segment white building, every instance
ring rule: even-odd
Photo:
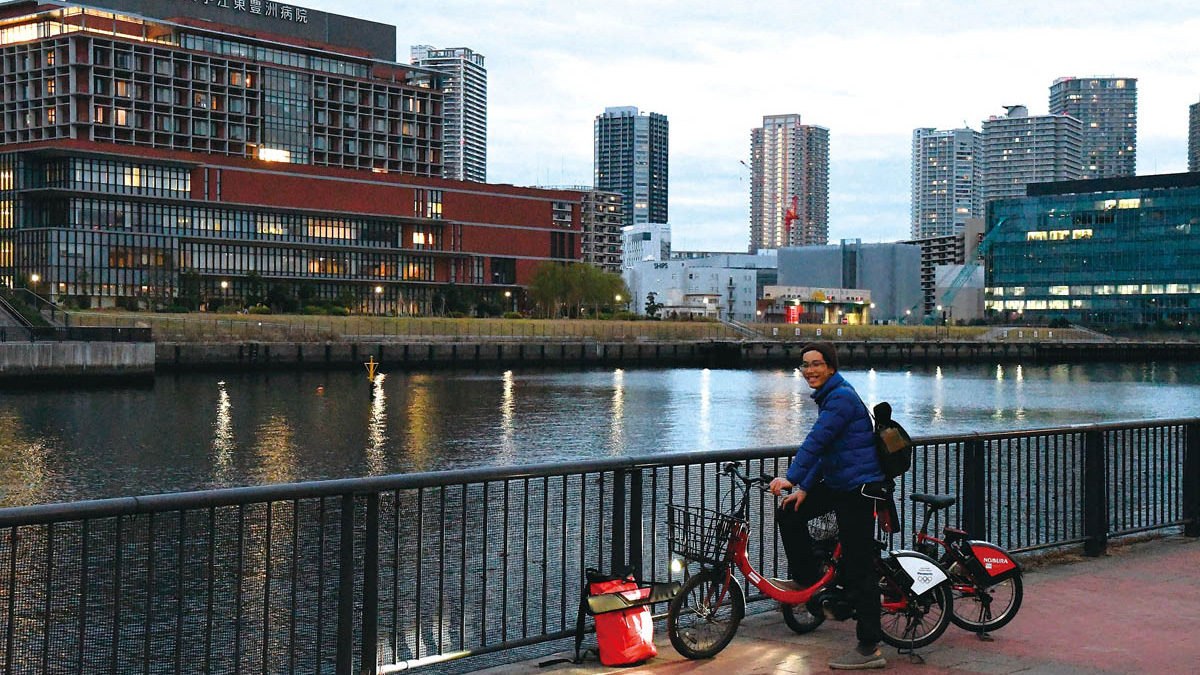
[[[693,316],[753,323],[756,319],[760,272],[774,274],[774,257],[742,254],[728,254],[706,258],[635,262],[626,272],[626,281],[633,299],[629,307],[640,314],[646,314],[645,306],[649,292],[655,294],[655,302],[662,305],[659,316]]]
[[[438,69],[448,75],[443,81],[443,177],[476,182],[486,182],[487,162],[487,72],[484,66],[485,57],[468,48],[437,48],[427,45],[416,45],[411,48],[411,64]]]
[[[1030,116],[1025,106],[1006,106],[1007,114],[1003,116],[993,116],[983,122],[982,141],[982,189],[985,202],[995,199],[1025,197],[1027,184],[1081,179],[1083,136],[1082,123],[1073,117],[1062,115]]]
[[[918,128],[913,131],[911,181],[911,237],[917,239],[956,234],[962,230],[968,218],[983,218],[983,203],[981,187],[980,133],[968,128],[941,130],[930,128]]]
[[[669,223],[642,223],[623,227],[621,237],[623,269],[630,269],[634,263],[646,261],[663,261],[671,258],[671,231]]]

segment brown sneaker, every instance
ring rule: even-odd
[[[880,649],[876,649],[871,653],[863,655],[858,649],[854,649],[842,656],[831,660],[828,665],[832,670],[842,670],[881,669],[888,664]]]
[[[788,591],[799,591],[804,589],[805,587],[795,581],[789,579],[769,578],[768,581],[777,588]]]

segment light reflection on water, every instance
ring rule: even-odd
[[[160,376],[152,389],[0,392],[0,505],[11,505],[288,481],[569,460],[619,455],[793,444],[800,440],[817,414],[807,385],[796,370],[617,369],[576,372],[545,371],[389,373],[369,383],[359,372]],[[1191,417],[1200,409],[1200,364],[988,365],[842,371],[870,406],[885,399],[913,435],[1047,427],[1108,421]]]

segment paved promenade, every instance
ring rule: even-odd
[[[917,663],[884,645],[889,673],[1023,675],[1182,675],[1200,672],[1200,540],[1176,536],[1110,548],[1110,554],[1101,558],[1068,557],[1062,564],[1042,565],[1025,573],[1023,606],[1014,621],[994,634],[995,640],[987,643],[951,625],[945,635],[932,645],[918,652],[925,663]],[[580,666],[565,664],[541,668],[533,661],[480,671],[487,675],[542,673],[549,675],[579,675],[611,671],[629,675],[801,675],[830,672],[826,662],[853,645],[853,623],[827,622],[812,634],[799,637],[788,630],[775,611],[747,617],[730,646],[708,661],[688,661],[675,653],[659,624],[656,628],[659,656],[639,667],[606,669],[593,659]]]

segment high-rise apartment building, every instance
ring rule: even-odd
[[[914,240],[955,234],[962,231],[967,219],[983,217],[983,203],[981,187],[980,133],[968,128],[941,130],[930,128],[918,128],[913,131],[911,199],[912,203],[911,232]]]
[[[1067,115],[1050,115],[1030,116],[1025,106],[1006,106],[1007,115],[993,116],[982,122],[982,189],[984,202],[994,199],[1025,196],[1026,184],[1080,179],[1082,163],[1082,130],[1080,121]]]
[[[410,60],[413,65],[435,69],[443,73],[442,90],[444,97],[442,112],[443,174],[446,178],[486,183],[487,163],[487,72],[484,65],[484,56],[468,48],[437,48],[427,45],[412,46]]]
[[[668,144],[669,132],[667,116],[655,113],[640,113],[636,106],[606,107],[604,113],[595,117],[594,136],[594,155],[595,189],[619,193],[623,196],[625,225],[668,222]]]
[[[1068,115],[1081,121],[1083,138],[1081,176],[1085,179],[1131,176],[1136,174],[1137,98],[1137,78],[1086,78],[1064,77],[1056,80],[1050,88],[1049,111],[1050,115]]]
[[[442,176],[442,72],[396,62],[396,27],[279,3],[161,3],[142,0],[50,0],[0,4],[0,284],[33,286],[40,292],[91,307],[242,305],[271,296],[299,300],[349,298],[355,311],[410,314],[446,311],[442,288],[452,283],[482,301],[519,296],[539,263],[579,260],[580,205],[577,193],[445,180]]]
[[[789,246],[824,245],[828,237],[829,130],[822,127],[802,124],[798,114],[764,116],[762,127],[751,130],[750,252]]]
[[[1200,101],[1189,107],[1188,163],[1188,171],[1193,172],[1200,171]]]
[[[581,209],[581,262],[591,264],[606,271],[618,274],[622,273],[622,246],[623,210],[622,197],[621,193],[596,190],[590,186],[539,186],[543,189],[567,190],[577,193],[580,201]]]

